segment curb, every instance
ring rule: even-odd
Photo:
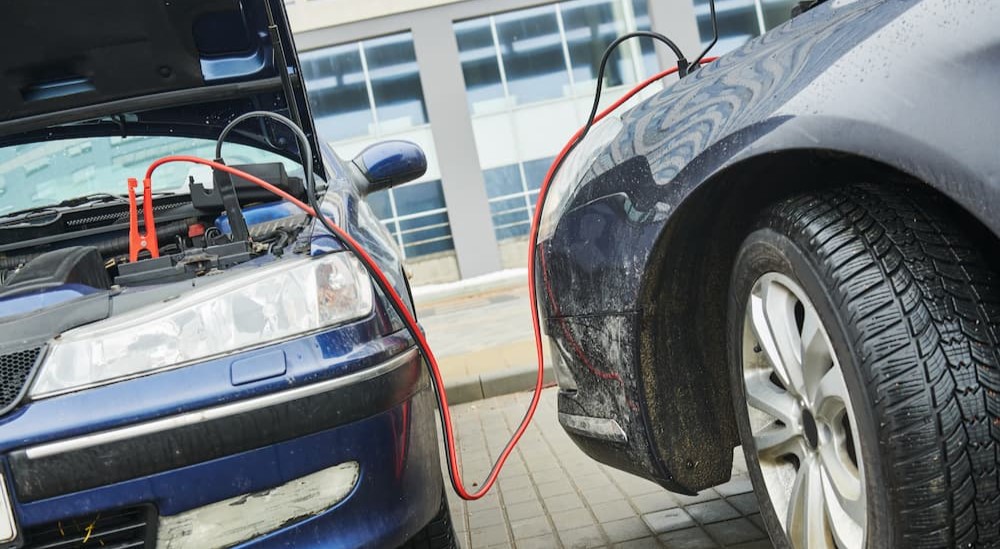
[[[430,306],[438,302],[473,297],[496,291],[508,290],[527,284],[527,269],[509,269],[503,271],[450,283],[420,286],[414,287],[411,292],[417,308]]]
[[[446,392],[449,405],[467,403],[507,394],[531,390],[534,386],[537,375],[537,368],[532,366],[523,368],[510,369],[457,379],[455,382],[446,383]],[[544,372],[544,379],[546,386],[555,382],[555,377],[551,368],[546,368]]]

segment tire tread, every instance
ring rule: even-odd
[[[870,403],[882,425],[877,436],[889,466],[890,504],[902,524],[897,525],[898,540],[907,547],[973,546],[987,548],[1000,548],[1000,475],[998,471],[1000,435],[1000,279],[956,226],[936,197],[913,188],[893,185],[857,184],[794,197],[773,207],[764,222],[767,226],[782,227],[787,234],[796,235],[817,258],[821,277],[828,281],[834,303],[846,316],[847,328],[869,388]]]

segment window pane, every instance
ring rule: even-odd
[[[528,189],[539,189],[550,167],[554,160],[554,156],[541,159],[529,161],[524,163],[524,171]]]
[[[790,19],[792,9],[798,2],[798,0],[762,0],[762,6],[767,30],[773,28]]]
[[[399,223],[400,230],[405,232],[426,227],[444,224],[447,225],[449,222],[448,214],[444,212],[431,214],[413,218],[401,220]],[[440,234],[450,234],[450,230],[446,227],[435,229],[444,231]]]
[[[445,204],[440,180],[406,185],[393,190],[398,216],[404,216],[444,208]]]
[[[485,170],[483,172],[488,196],[489,198],[514,194],[523,192],[520,173],[517,164]]]
[[[452,250],[454,249],[452,238],[445,239],[421,244],[405,245],[405,253],[408,258],[413,258],[424,255]]]
[[[471,113],[486,112],[503,107],[504,94],[489,17],[455,23],[454,27]]]
[[[490,209],[495,219],[496,215],[525,210],[526,206],[523,195],[517,197],[490,202]]]
[[[366,200],[377,217],[381,220],[388,219],[392,217],[391,207],[389,199],[388,191],[380,191],[367,196]]]
[[[382,131],[395,131],[423,124],[427,122],[418,68],[411,33],[404,33],[374,39],[363,42],[363,48],[370,78],[377,116]]]
[[[319,133],[325,140],[334,141],[370,134],[373,119],[362,67],[360,52],[356,43],[352,43],[301,54],[300,58],[311,105]]]
[[[596,81],[601,58],[607,46],[618,37],[626,32],[621,0],[575,0],[559,4],[569,51],[574,80],[576,84]],[[624,44],[615,50],[608,62],[605,72],[605,85],[616,86],[636,81],[633,65],[627,54],[631,49],[628,44]]]
[[[641,46],[643,65],[645,73],[642,78],[650,77],[660,71],[659,63],[656,54],[657,45],[650,39],[639,39]],[[631,0],[637,30],[648,31],[652,30],[652,24],[648,9],[649,5],[649,1],[659,1],[657,0]]]
[[[719,35],[719,42],[709,55],[720,55],[728,52],[740,46],[751,38],[760,35],[760,29],[753,0],[728,0],[724,2],[717,0],[716,4],[718,17]],[[703,44],[707,45],[711,40],[713,35],[709,4],[707,0],[694,0],[700,36]]]
[[[569,80],[554,6],[549,5],[495,16],[495,22],[510,95],[517,105],[562,97]]]

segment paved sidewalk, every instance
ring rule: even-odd
[[[461,403],[532,388],[537,374],[537,362],[526,281],[518,272],[506,273],[506,278],[486,284],[477,282],[448,291],[439,291],[429,296],[421,294],[419,288],[415,299],[418,318],[437,357],[448,390],[450,403]],[[555,381],[550,370],[547,376],[547,381]],[[546,348],[546,364],[550,364]]]
[[[448,486],[448,494],[455,526],[464,548],[516,547],[525,548],[657,547],[692,549],[723,547],[771,548],[763,529],[741,456],[729,483],[693,497],[674,495],[643,479],[598,464],[581,452],[563,431],[556,421],[556,389],[547,389],[533,423],[499,477],[498,485],[485,498],[472,502],[461,501]],[[482,479],[526,409],[531,393],[517,393],[452,407],[461,455],[463,473],[470,490]]]

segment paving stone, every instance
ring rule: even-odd
[[[748,518],[763,532],[767,533],[767,529],[765,525],[761,515],[758,513],[749,516]]]
[[[748,519],[742,518],[707,525],[703,528],[717,541],[726,545],[730,545],[749,541],[753,541],[765,538],[765,534],[753,525]]]
[[[730,545],[730,549],[774,549],[773,545],[768,538],[763,540],[754,541],[731,546]]]
[[[602,528],[612,543],[617,543],[650,536],[651,532],[641,520],[637,518],[629,518],[600,524]]]
[[[554,513],[564,511],[575,509],[580,509],[584,507],[583,501],[576,494],[572,493],[544,499],[543,504],[550,513]]]
[[[597,526],[587,526],[589,527],[579,528],[563,531],[558,531],[558,536],[564,547],[568,549],[589,549],[599,547],[605,547],[606,543],[605,539],[601,534]]]
[[[685,510],[700,523],[705,524],[718,522],[739,517],[740,513],[737,509],[723,500],[718,499],[686,506]]]
[[[472,548],[485,547],[492,545],[508,543],[509,539],[507,529],[507,525],[503,524],[474,530],[470,531],[471,544]]]
[[[626,500],[616,500],[592,505],[591,509],[599,522],[608,522],[636,516],[635,510],[632,507]]]
[[[602,547],[702,549],[724,545],[748,549],[770,549],[746,474],[734,469],[733,481],[691,497],[673,494],[644,479],[598,464],[582,453],[556,422],[556,390],[546,390],[534,424],[525,433],[524,442],[499,478],[498,488],[479,501],[465,502],[449,494],[455,528],[461,547],[476,549],[495,547],[588,549]],[[522,414],[531,394],[523,393],[453,407],[464,470],[470,480],[482,478]]]
[[[537,496],[534,488],[530,486],[520,488],[507,491],[503,491],[503,500],[505,505],[509,505],[531,501],[537,501]]]
[[[535,499],[523,502],[507,505],[506,510],[508,520],[513,522],[544,515],[544,511],[540,502]]]
[[[750,479],[747,477],[742,476],[732,478],[730,481],[714,488],[720,494],[724,496],[734,495],[752,492],[753,488]]]
[[[500,508],[495,510],[489,510],[470,513],[468,516],[469,529],[476,530],[491,526],[505,524],[506,520]]]
[[[511,530],[516,540],[526,539],[543,535],[552,531],[548,521],[544,515],[518,521],[511,521],[510,526]]]
[[[677,502],[669,493],[664,491],[660,492],[648,494],[629,498],[641,514],[649,513],[677,507],[680,505]]]
[[[560,480],[553,482],[546,482],[537,484],[536,487],[539,494],[542,498],[547,498],[575,492],[573,487],[568,480]]]
[[[614,549],[660,549],[663,547],[655,537],[644,538],[613,545]]]
[[[671,509],[665,510],[643,515],[642,518],[649,527],[651,529],[658,534],[686,528],[695,525],[695,520],[682,508],[678,507]]]
[[[659,540],[669,549],[714,549],[720,546],[698,527],[681,530],[674,531],[659,536]]]
[[[598,488],[593,488],[581,491],[584,498],[589,504],[594,505],[620,499],[624,496],[619,490],[612,485],[612,486]]]
[[[517,549],[551,549],[557,546],[556,537],[550,533],[545,535],[516,541],[516,545]]]
[[[594,525],[594,520],[586,509],[575,509],[551,514],[550,518],[557,531],[567,530]]]
[[[756,496],[752,491],[751,493],[743,494],[727,497],[728,502],[739,510],[742,515],[750,515],[759,512],[759,507]]]

